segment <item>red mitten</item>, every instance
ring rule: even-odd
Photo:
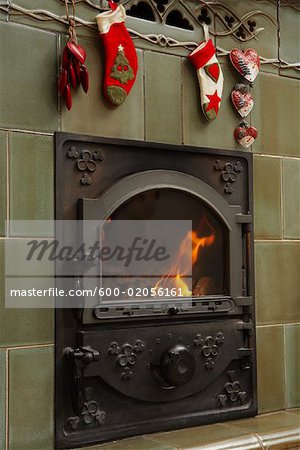
[[[112,10],[101,13],[96,17],[98,26],[105,50],[106,62],[104,84],[104,90],[106,98],[113,104],[118,106],[124,102],[132,87],[135,81],[138,68],[137,54],[131,38],[125,26],[124,21],[126,14],[124,7],[121,5],[118,6],[112,2],[109,2]]]
[[[217,117],[222,96],[223,84],[223,75],[219,64],[216,57],[216,51],[211,39],[210,39],[199,44],[199,45],[188,57],[196,69],[200,88],[202,109],[206,119],[211,120],[215,119]]]

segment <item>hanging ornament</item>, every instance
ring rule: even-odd
[[[249,115],[254,105],[254,101],[251,92],[249,92],[249,87],[242,83],[240,84],[236,84],[234,88],[231,93],[231,99],[234,106],[240,115],[243,118]]]
[[[208,28],[204,26],[205,34],[205,41],[201,42],[198,46],[188,57],[196,69],[200,90],[202,111],[207,120],[213,120],[218,116],[220,105],[222,99],[223,81],[223,73],[216,57],[216,51],[212,41],[209,37],[208,32]]]
[[[89,76],[85,65],[86,55],[85,49],[80,46],[77,39],[74,20],[75,16],[75,0],[72,0],[73,15],[73,19],[70,18],[69,11],[68,0],[65,0],[66,14],[69,21],[69,39],[63,50],[61,64],[59,71],[58,90],[61,96],[64,98],[65,104],[69,111],[72,107],[72,100],[71,87],[75,90],[80,84],[86,94],[89,89]]]
[[[247,80],[252,83],[256,78],[259,72],[260,66],[260,59],[258,53],[253,49],[248,49],[244,52],[236,48],[230,51],[230,58],[231,62],[236,70]]]
[[[96,17],[98,26],[105,50],[105,54],[106,60],[105,65],[104,92],[106,97],[109,102],[116,106],[121,105],[126,99],[134,84],[136,78],[138,67],[137,53],[132,40],[125,26],[124,21],[126,17],[126,13],[124,7],[109,0],[111,10],[101,13]]]
[[[235,130],[234,133],[235,140],[242,146],[245,148],[247,148],[252,145],[257,137],[258,133],[257,129],[253,126],[249,126],[247,122],[243,120]]]

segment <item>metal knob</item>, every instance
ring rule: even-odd
[[[177,385],[177,386],[185,384],[191,380],[195,372],[195,359],[193,353],[185,346],[181,344],[177,344],[169,349],[163,354],[161,362],[161,372],[164,379],[171,385]]]

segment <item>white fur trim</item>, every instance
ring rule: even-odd
[[[124,8],[121,4],[114,10],[106,11],[97,15],[96,18],[100,34],[104,34],[108,32],[109,32],[111,25],[115,23],[119,23],[123,22],[126,17],[126,13]]]

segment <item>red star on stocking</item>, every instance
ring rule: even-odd
[[[213,95],[206,95],[209,100],[209,103],[206,109],[206,113],[207,112],[212,109],[214,109],[216,113],[217,114],[218,114],[219,108],[219,103],[221,102],[221,98],[218,96],[217,91],[216,89],[215,92]]]

